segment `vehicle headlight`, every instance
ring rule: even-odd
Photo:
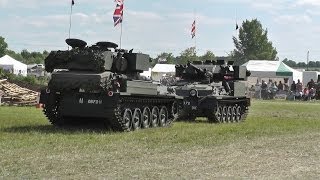
[[[191,90],[190,91],[190,96],[194,96],[192,97],[197,96],[197,90],[193,89]]]

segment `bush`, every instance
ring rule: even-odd
[[[27,87],[25,88],[31,89],[37,91],[48,84],[48,77],[40,77],[38,78],[34,76],[26,76],[26,77],[19,75],[15,75],[11,73],[9,73],[0,68],[0,79],[8,79],[9,82],[14,83],[22,87]]]

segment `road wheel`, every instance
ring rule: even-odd
[[[123,121],[124,129],[126,129],[126,131],[131,131],[132,127],[132,111],[128,108],[127,107],[124,111],[122,118],[123,116]]]
[[[151,112],[149,108],[147,107],[146,106],[143,110],[142,117],[142,128],[148,128],[150,127],[151,117]]]
[[[133,129],[133,130],[137,130],[141,128],[141,121],[142,117],[141,119],[142,114],[140,109],[138,108],[137,107],[134,111],[132,119]]]
[[[227,109],[227,113],[226,120],[229,124],[230,123],[232,122],[232,106],[228,106]]]
[[[152,108],[151,115],[151,127],[158,127],[159,115],[159,108],[155,106]]]
[[[216,122],[218,123],[222,123],[222,107],[220,106],[218,106],[215,114],[216,118]]]
[[[171,114],[174,120],[178,118],[179,112],[179,107],[177,102],[173,102],[172,106],[171,107]]]
[[[231,120],[232,122],[236,122],[236,118],[237,114],[236,113],[236,108],[237,110],[236,106],[233,106],[232,109],[232,116]]]
[[[222,108],[222,123],[226,123],[227,121],[227,108],[228,107],[224,106]]]
[[[159,116],[159,126],[162,127],[166,126],[166,124],[168,120],[168,112],[166,107],[164,106],[163,106],[160,111]]]
[[[241,119],[241,111],[242,111],[240,106],[237,106],[236,111],[236,120],[238,123]]]

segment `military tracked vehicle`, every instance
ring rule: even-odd
[[[178,99],[182,99],[179,103],[179,115],[178,120],[183,120],[194,121],[198,117],[207,117],[210,122],[218,123],[235,122],[243,121],[245,119],[250,103],[250,99],[246,97],[246,91],[245,82],[250,73],[246,69],[246,67],[236,66],[232,66],[233,62],[226,62],[222,59],[217,61],[195,61],[186,65],[176,65],[176,74],[177,82],[170,88],[173,88],[176,94]]]
[[[146,80],[141,80],[139,74],[150,67],[150,59],[148,55],[125,50],[117,48],[117,44],[110,42],[99,42],[91,46],[87,46],[87,43],[78,39],[67,39],[66,42],[73,49],[64,51],[52,51],[45,60],[45,69],[52,74],[47,87],[41,91],[40,101],[43,105],[43,109],[44,113],[52,124],[60,127],[69,121],[76,121],[79,119],[101,119],[111,128],[118,131],[129,131],[144,128],[168,126],[177,115],[177,106],[174,95],[169,95],[166,92],[161,94],[156,84]]]

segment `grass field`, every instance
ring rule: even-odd
[[[175,122],[173,126],[169,128],[150,129],[127,133],[116,133],[105,131],[100,128],[80,128],[58,129],[50,126],[40,109],[20,107],[0,107],[0,179],[37,179],[41,178],[68,179],[92,178],[97,179],[201,179],[224,178],[254,178],[281,179],[286,178],[311,179],[320,178],[320,102],[253,101],[248,118],[244,123],[236,124],[209,124],[201,119],[195,123]]]

